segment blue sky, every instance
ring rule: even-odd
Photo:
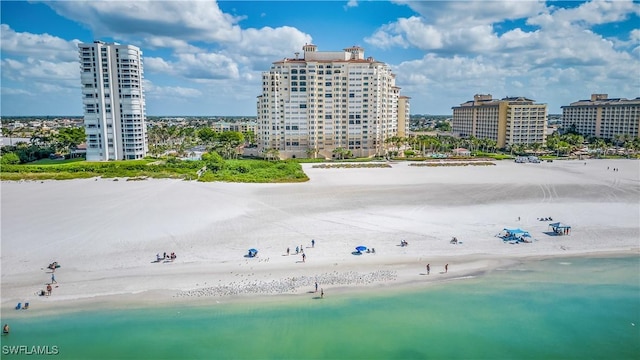
[[[411,114],[451,114],[451,107],[472,99],[475,93],[492,94],[496,99],[508,96],[525,96],[549,105],[549,113],[561,113],[560,106],[589,97],[591,93],[608,93],[610,97],[634,98],[640,96],[640,3],[636,1],[404,1],[110,1],[1,1],[0,50],[1,62],[0,115],[82,115],[77,44],[96,40],[111,41],[139,46],[143,52],[147,114],[174,116],[255,115],[255,101],[260,92],[260,76],[273,62],[300,52],[305,42],[317,45],[319,51],[336,51],[356,44],[366,49],[364,54],[391,65],[402,94],[411,97]]]

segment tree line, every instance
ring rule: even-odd
[[[29,143],[22,141],[17,141],[14,145],[13,138],[17,135],[16,131],[7,127],[2,129],[3,136],[9,138],[9,145],[1,147],[2,164],[11,164],[26,163],[45,158],[48,158],[51,154],[68,155],[81,144],[85,141],[86,137],[84,127],[75,127],[61,128],[57,130],[52,130],[40,128],[30,133]],[[19,133],[24,136],[23,132]]]

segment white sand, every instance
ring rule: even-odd
[[[640,162],[631,160],[588,160],[519,165],[509,161],[496,162],[497,166],[438,167],[414,167],[402,162],[390,168],[356,169],[319,169],[310,164],[303,165],[311,181],[298,184],[262,184],[204,183],[171,180],[123,181],[100,179],[63,181],[9,182],[1,183],[1,216],[2,310],[10,309],[18,302],[30,301],[32,308],[54,309],[88,303],[114,307],[125,302],[226,301],[245,294],[254,299],[283,293],[306,297],[316,281],[329,293],[394,285],[423,286],[428,283],[473,275],[528,258],[601,254],[640,254]],[[495,236],[505,227],[519,227],[532,233],[534,243],[510,245]],[[63,266],[55,272],[58,283],[50,297],[35,296],[52,278],[45,266],[56,260]],[[549,236],[549,222],[536,219],[549,216],[573,227],[570,236]],[[175,262],[153,263],[157,254],[177,252]],[[375,248],[376,254],[352,255],[357,245]],[[250,247],[260,250],[257,259],[244,257]],[[294,248],[302,245],[307,256],[304,264]],[[431,263],[431,275],[425,276],[425,264]],[[463,244],[448,244],[453,235]],[[402,238],[410,243],[406,248],[398,246]],[[442,273],[447,262],[449,273]],[[286,256],[287,246],[293,255]]]

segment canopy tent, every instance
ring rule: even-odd
[[[513,229],[504,228],[504,231],[507,233],[515,235],[520,235],[528,237],[530,237],[530,234],[526,231],[519,228]]]
[[[548,224],[553,230],[555,234],[562,235],[568,235],[570,232],[571,226],[564,224],[560,222],[555,223]]]
[[[504,233],[499,236],[505,241],[510,241],[525,242],[525,237],[531,237],[531,235],[526,231],[519,228],[511,229],[507,228],[503,228],[503,232]]]

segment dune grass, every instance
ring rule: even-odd
[[[145,159],[143,160],[136,160],[101,162],[73,161],[44,161],[21,165],[5,165],[0,168],[0,180],[8,181],[27,180],[63,180],[98,177],[107,178],[167,178],[206,181],[245,182],[265,183],[274,182],[300,182],[309,180],[300,165],[295,162],[283,161],[271,162],[263,160],[226,160],[221,169],[216,172],[207,171],[198,179],[197,173],[206,163],[202,161],[182,161],[174,159],[170,161],[154,159]]]

